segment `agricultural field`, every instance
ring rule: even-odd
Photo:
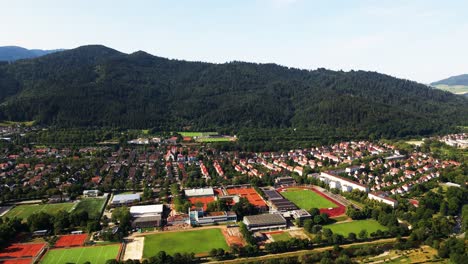
[[[191,231],[175,232],[170,232],[145,236],[144,244],[143,257],[148,258],[155,255],[160,251],[164,251],[169,254],[173,254],[177,252],[182,253],[184,252],[189,253],[206,253],[215,248],[222,248],[227,251],[229,248],[223,235],[221,229],[214,228],[212,229],[207,229]]]
[[[95,219],[99,219],[102,211],[105,206],[107,199],[105,198],[84,198],[79,202],[75,209],[76,212],[86,211],[88,214],[89,218]]]
[[[16,217],[25,220],[31,215],[43,211],[52,214],[56,213],[62,210],[68,211],[69,212],[74,209],[75,203],[58,203],[56,204],[38,204],[22,205],[16,206],[6,213],[5,217],[13,218]]]
[[[357,235],[361,230],[365,229],[367,232],[369,234],[378,230],[384,231],[388,228],[379,224],[376,220],[370,219],[372,220],[356,220],[349,222],[332,224],[324,226],[324,228],[328,228],[332,230],[334,234],[335,233],[340,234],[346,237],[349,233],[353,232]]]
[[[278,241],[286,241],[291,239],[291,235],[287,232],[284,232],[276,234],[271,234],[271,236],[273,239],[273,240],[277,242]]]
[[[44,257],[41,262],[43,264],[51,264],[74,263],[83,263],[87,261],[93,264],[105,264],[107,260],[111,259],[115,259],[119,253],[121,245],[119,244],[113,244],[115,245],[102,246],[80,247],[75,248],[59,249],[55,249],[49,250],[47,254]]]
[[[435,87],[442,90],[450,92],[456,94],[464,94],[468,93],[468,86],[464,85],[436,85]]]
[[[219,134],[216,132],[176,132],[179,134],[184,137],[198,137],[205,136],[215,135]]]
[[[307,190],[295,188],[289,188],[281,192],[281,195],[295,204],[300,208],[308,210],[312,208],[334,208],[338,207],[337,205],[311,190]]]

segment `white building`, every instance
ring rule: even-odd
[[[368,187],[364,185],[345,178],[335,175],[330,172],[322,172],[320,175],[320,180],[330,185],[331,188],[335,188],[340,189],[343,191],[351,191],[355,189],[366,192],[368,192]]]
[[[130,207],[130,214],[134,217],[143,217],[159,215],[163,214],[164,208],[163,204],[154,204],[156,205],[152,205],[134,206]]]
[[[397,206],[398,202],[395,200],[391,198],[385,196],[384,193],[380,192],[376,193],[369,193],[368,196],[369,199],[378,201],[389,205],[393,207]]]
[[[185,196],[188,197],[193,197],[210,196],[214,196],[214,192],[213,188],[200,188],[196,189],[190,189],[184,190]]]

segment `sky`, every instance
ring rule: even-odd
[[[446,0],[442,1],[424,0],[209,0],[37,0],[0,0],[0,46],[14,45],[28,48],[51,49],[62,48],[69,49],[88,44],[101,44],[128,53],[142,50],[155,55],[169,58],[220,63],[232,61],[243,61],[265,63],[275,63],[286,66],[307,69],[326,68],[334,70],[366,70],[379,72],[424,83],[428,83],[455,75],[468,73],[468,0]]]

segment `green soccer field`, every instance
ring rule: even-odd
[[[177,133],[184,137],[198,137],[203,136],[216,135],[219,133],[215,132],[179,132]]]
[[[205,142],[209,143],[210,142],[228,142],[232,141],[232,138],[228,137],[215,137],[211,138],[200,138],[196,140],[200,142]]]
[[[215,228],[213,229],[208,229],[191,231],[163,233],[159,234],[145,236],[143,256],[147,258],[154,256],[160,251],[165,251],[166,253],[173,254],[177,252],[182,253],[207,253],[214,248],[222,248],[227,251],[229,248],[223,235],[220,229]]]
[[[16,206],[8,212],[5,216],[6,217],[12,218],[16,217],[25,220],[31,215],[35,213],[43,211],[44,212],[48,212],[46,213],[52,214],[56,213],[61,210],[70,211],[72,210],[75,204],[73,203],[58,203],[56,204],[40,204],[22,205]]]
[[[383,226],[380,224],[375,220],[371,219],[372,220],[355,220],[351,222],[333,224],[324,226],[324,228],[328,228],[332,230],[334,234],[335,233],[340,234],[344,236],[348,236],[349,233],[354,232],[357,236],[361,230],[365,229],[368,233],[368,235],[371,235],[369,234],[378,230],[384,231],[388,229],[387,227]]]
[[[77,212],[85,211],[88,212],[89,218],[95,219],[99,219],[101,215],[102,210],[104,207],[106,202],[106,198],[85,198],[79,201],[79,203],[74,210]]]
[[[316,193],[314,191],[295,188],[290,188],[285,191],[281,192],[284,197],[289,200],[302,209],[308,210],[312,208],[333,208],[338,207],[337,205]]]
[[[62,249],[53,249],[48,251],[43,259],[40,263],[43,264],[52,264],[75,263],[83,263],[87,261],[93,264],[105,264],[107,260],[116,258],[119,252],[120,244],[113,245],[102,246],[82,247]]]

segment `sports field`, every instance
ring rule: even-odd
[[[356,220],[349,222],[333,224],[324,226],[324,228],[328,228],[332,230],[334,234],[335,233],[340,234],[346,237],[349,233],[353,232],[358,235],[360,231],[364,229],[368,232],[368,236],[369,234],[378,230],[384,231],[387,230],[387,227],[383,226],[376,221],[376,220],[371,219],[369,220]]]
[[[234,138],[232,137],[208,137],[206,138],[201,138],[197,139],[197,141],[202,142],[229,142],[234,141]]]
[[[302,209],[308,210],[312,208],[333,208],[338,207],[337,205],[323,197],[311,190],[306,189],[294,188],[289,188],[281,192],[284,197],[292,202]]]
[[[13,218],[15,217],[20,218],[25,220],[31,215],[35,213],[43,211],[44,212],[48,212],[46,213],[52,214],[56,213],[61,210],[70,211],[72,210],[75,204],[73,203],[59,203],[55,204],[40,204],[22,205],[16,206],[7,213],[6,212],[5,217]]]
[[[179,132],[177,133],[184,137],[196,137],[205,136],[216,135],[219,133],[215,132]]]
[[[83,198],[76,207],[75,210],[77,212],[85,211],[88,212],[89,218],[95,219],[99,219],[101,215],[102,210],[105,206],[106,198]]]
[[[93,264],[105,264],[107,260],[111,259],[115,259],[119,253],[120,248],[121,244],[116,244],[114,245],[100,246],[82,247],[62,249],[55,249],[49,250],[41,262],[43,264],[51,264],[74,263],[83,263],[87,261],[91,262]]]
[[[173,254],[177,252],[184,253],[206,253],[215,248],[222,248],[227,251],[229,248],[223,235],[221,229],[214,228],[212,229],[208,229],[180,232],[171,232],[152,235],[145,236],[144,244],[143,257],[148,258],[154,256],[160,251],[165,251],[166,253]]]
[[[291,239],[291,235],[287,232],[284,232],[276,234],[271,234],[271,235],[275,242],[282,241],[286,241]]]

